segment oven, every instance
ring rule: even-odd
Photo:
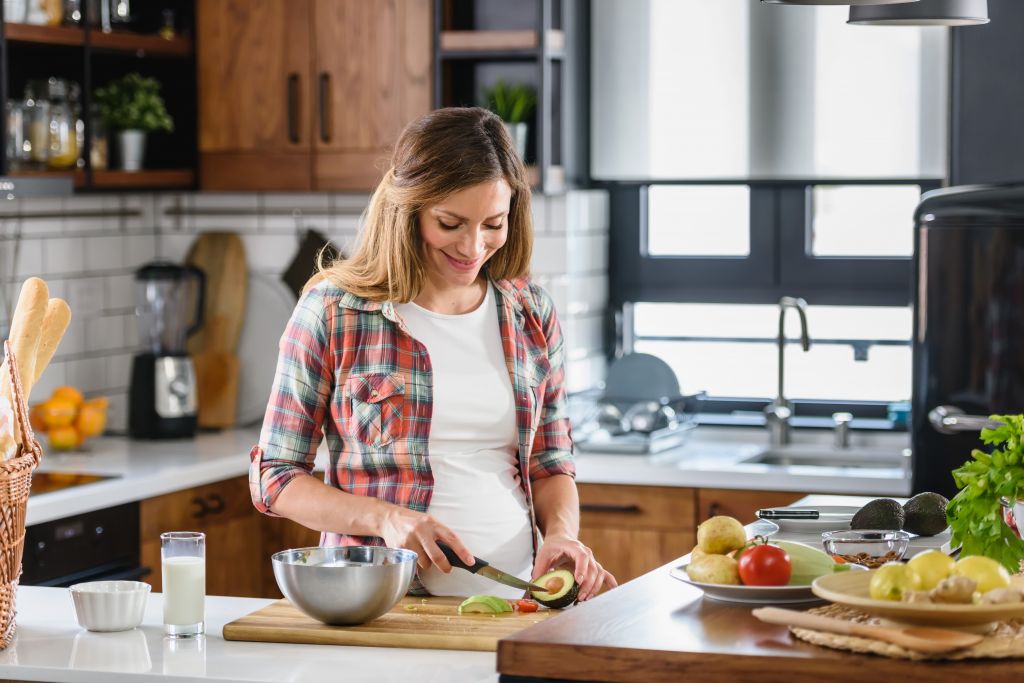
[[[137,501],[30,526],[26,529],[21,585],[54,586],[65,587],[77,582],[97,580],[139,580],[151,573],[151,568],[140,565],[139,520],[139,504]]]

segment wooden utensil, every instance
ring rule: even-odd
[[[851,635],[885,641],[916,652],[935,654],[949,652],[973,646],[983,639],[984,635],[927,627],[892,628],[874,625],[868,625],[786,609],[771,607],[765,607],[752,610],[754,616],[764,622],[847,635]]]
[[[248,286],[248,276],[244,245],[239,235],[228,232],[208,232],[200,235],[192,245],[185,262],[201,269],[205,274],[204,325],[188,339],[187,346],[195,365],[198,398],[197,421],[200,428],[227,428],[235,425],[239,365],[235,352],[241,332]]]

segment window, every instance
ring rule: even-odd
[[[773,398],[777,392],[777,343],[778,307],[769,305],[638,303],[633,308],[634,350],[659,356],[672,366],[685,392],[707,391],[710,396],[753,400]],[[798,316],[787,315],[784,391],[787,398],[807,402],[863,401],[882,403],[909,400],[911,393],[911,366],[910,362],[911,310],[905,307],[809,306],[808,329],[813,341],[807,353],[800,348]]]
[[[875,185],[853,186],[819,186],[812,189],[810,251],[814,257],[899,257],[908,258],[913,255],[913,216],[921,191],[918,185],[879,186]]]
[[[647,236],[647,254],[653,256],[748,256],[750,252],[750,228],[749,224],[750,200],[748,187],[734,185],[712,186],[682,186],[660,185],[649,188],[649,218]]]

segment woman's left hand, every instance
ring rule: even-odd
[[[617,584],[615,578],[598,563],[591,550],[576,538],[565,536],[551,536],[545,537],[536,558],[532,579],[535,580],[547,572],[562,566],[572,565],[575,579],[579,587],[578,600],[585,601],[600,591],[602,585],[613,589]]]

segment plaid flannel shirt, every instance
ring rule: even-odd
[[[430,505],[433,483],[428,448],[432,401],[432,371],[426,347],[411,336],[390,302],[373,302],[346,292],[325,280],[301,296],[282,338],[274,383],[258,445],[251,450],[249,480],[253,503],[260,512],[273,515],[273,502],[292,479],[312,472],[319,443],[325,434],[331,455],[324,482],[351,494],[369,496],[425,513]],[[537,527],[532,504],[531,481],[557,474],[575,476],[563,370],[563,340],[551,298],[542,288],[524,279],[494,281],[502,346],[515,397],[520,482],[529,506],[536,548]],[[323,533],[321,545],[383,545],[381,538]]]

